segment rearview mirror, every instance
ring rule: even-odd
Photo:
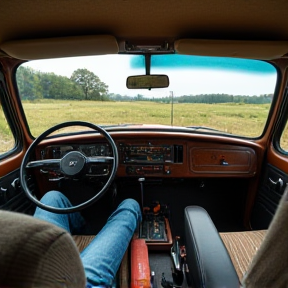
[[[127,79],[126,85],[128,89],[149,89],[149,90],[153,88],[165,88],[169,86],[169,79],[167,75],[138,75],[134,76],[129,76]]]

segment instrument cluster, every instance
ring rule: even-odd
[[[60,145],[54,145],[48,146],[43,150],[41,150],[41,155],[42,159],[60,159],[66,154],[71,151],[78,151],[82,153],[87,157],[104,156],[113,156],[112,150],[110,145],[107,143],[94,143],[92,144],[82,144]]]

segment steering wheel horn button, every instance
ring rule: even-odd
[[[76,175],[80,173],[84,167],[86,162],[86,158],[81,152],[77,151],[72,151],[68,153],[61,159],[60,164],[60,168],[62,173],[68,176],[72,176]]]
[[[77,162],[78,161],[70,161],[69,163],[69,167],[73,167],[76,166]]]

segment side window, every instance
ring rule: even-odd
[[[284,129],[280,139],[280,145],[281,149],[282,149],[287,152],[288,152],[288,122],[287,122]]]
[[[4,112],[0,101],[0,156],[11,150],[15,147],[15,140],[4,113]]]

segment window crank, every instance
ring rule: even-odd
[[[274,181],[270,178],[269,177],[269,182],[273,185],[280,188],[278,189],[281,190],[283,188],[284,184],[283,180],[280,178],[276,181]]]

